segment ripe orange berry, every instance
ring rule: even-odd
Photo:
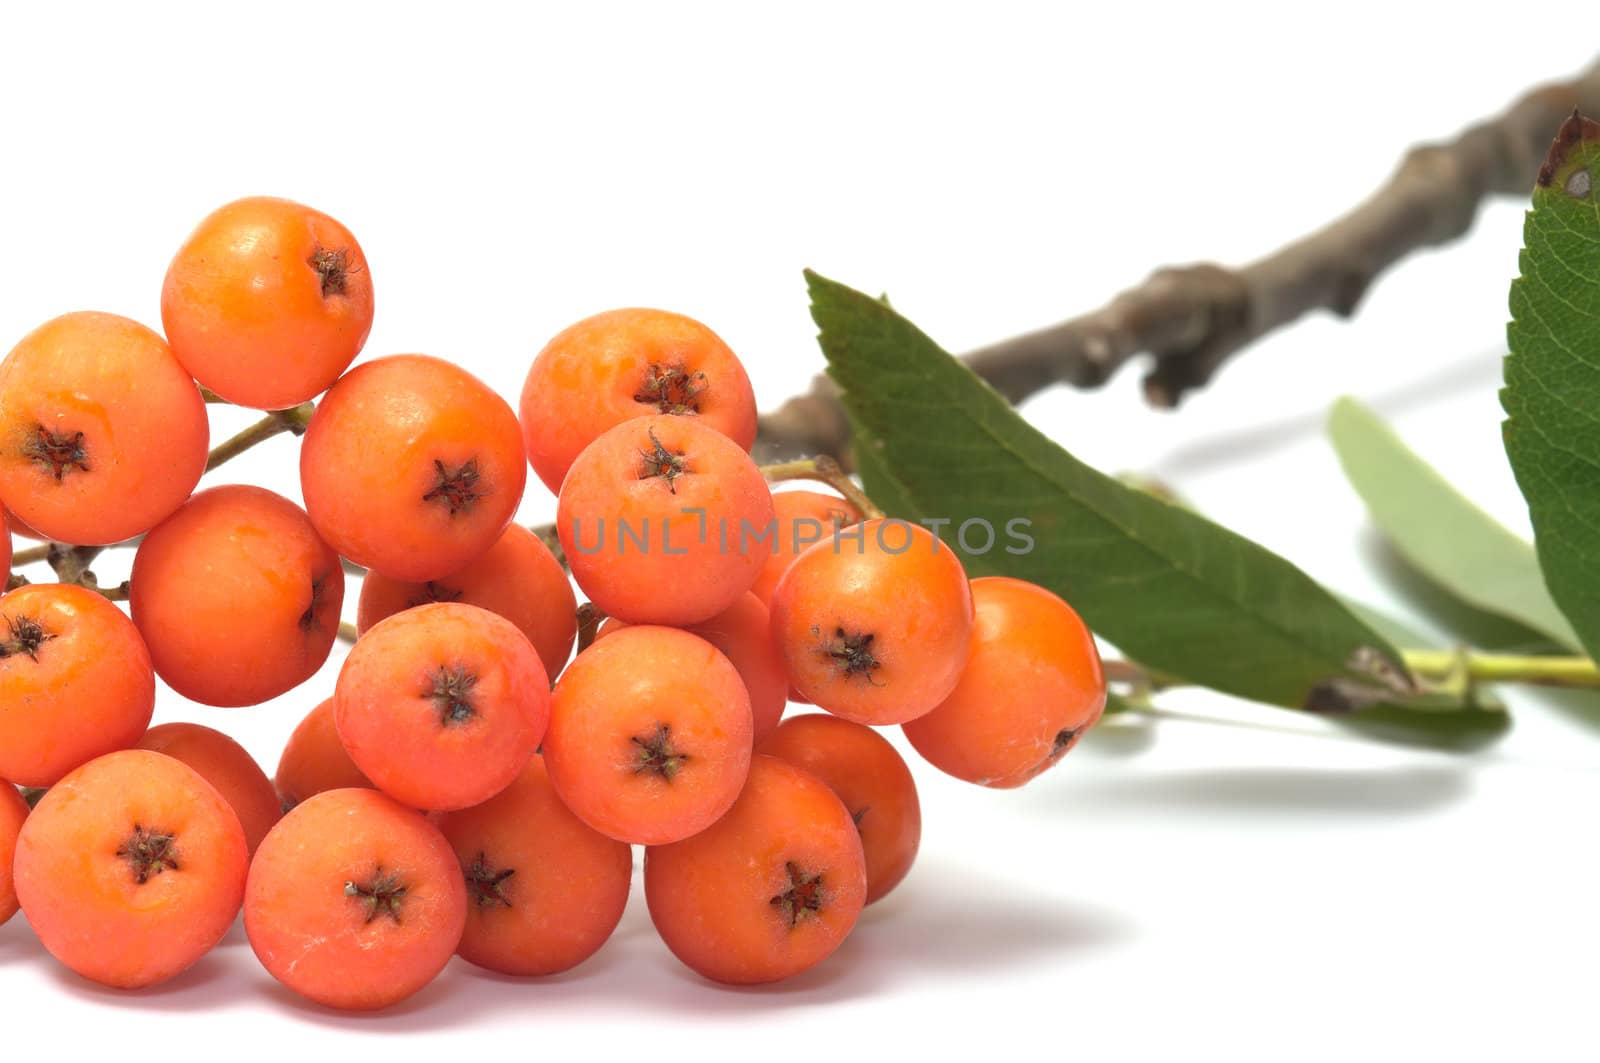
[[[758,745],[776,728],[787,704],[788,684],[781,660],[771,640],[768,609],[753,594],[746,592],[730,607],[712,618],[684,629],[710,643],[725,655],[739,673],[750,699],[754,740]],[[597,632],[597,639],[627,626],[625,622],[610,617]]]
[[[789,490],[773,492],[774,517],[777,530],[772,550],[750,591],[770,607],[772,593],[778,582],[799,555],[816,542],[830,541],[835,529],[859,523],[863,517],[853,504],[840,497],[807,490]]]
[[[334,714],[339,736],[357,767],[385,793],[415,808],[444,812],[485,802],[513,781],[539,746],[550,714],[550,683],[536,651],[517,628],[502,617],[472,605],[436,603],[397,613],[372,628],[351,650],[337,680]]]
[[[210,433],[205,407],[197,386],[156,333],[133,321],[110,314],[78,312],[53,319],[26,336],[0,364],[0,501],[25,523],[52,540],[87,545],[114,543],[145,532],[177,508],[192,492],[206,465]]]
[[[973,616],[971,590],[959,559],[925,528],[898,520],[871,520],[808,548],[778,583],[772,598],[772,628],[792,684],[804,698],[837,715],[868,725],[899,724],[928,712],[954,689],[967,655]]]
[[[300,722],[292,733],[281,755],[274,778],[274,783],[283,811],[289,810],[318,793],[342,788],[375,788],[372,783],[355,765],[339,739],[334,718],[334,699],[330,697],[321,702]]]
[[[647,850],[644,879],[650,916],[667,946],[683,963],[707,978],[732,985],[774,982],[813,967],[835,951],[855,925],[866,899],[866,870],[861,840],[846,808],[820,779],[777,758],[759,755],[751,761],[748,781],[738,800],[723,818],[692,838]]]
[[[338,557],[318,535],[303,511],[283,496],[254,486],[230,485],[201,491],[153,529],[139,546],[132,569],[130,597],[131,615],[147,644],[157,673],[181,695],[210,706],[255,705],[284,693],[310,678],[326,662],[336,636],[344,593],[344,575]]]
[[[631,886],[632,862],[630,846],[594,831],[567,809],[552,787],[542,757],[535,756],[511,786],[481,806],[445,814],[438,825],[453,846],[465,876],[469,903],[467,923],[458,953],[469,962],[505,974],[527,976],[555,974],[575,966],[593,955],[613,933],[623,913]]]
[[[549,675],[557,675],[570,656],[577,630],[576,600],[566,571],[540,538],[522,525],[511,524],[487,552],[454,573],[422,583],[402,582],[373,572],[363,579],[358,609],[357,626],[361,633],[398,611],[434,602],[455,602],[479,606],[512,621],[534,645]]]
[[[18,835],[30,809],[18,790],[9,782],[0,779],[0,926],[8,921],[17,911],[19,907],[13,880],[13,862]]]
[[[524,384],[519,409],[529,462],[550,490],[558,492],[571,464],[593,440],[623,421],[649,414],[688,416],[728,437],[748,452],[757,432],[753,390],[742,364],[724,342],[706,326],[685,316],[661,310],[631,308],[605,312],[580,321],[554,337],[535,359]]]
[[[1058,762],[1100,717],[1106,700],[1106,682],[1093,636],[1074,611],[1061,599],[1038,585],[1003,577],[983,577],[972,582],[976,616],[971,652],[958,684],[934,711],[905,725],[904,731],[914,748],[933,765],[958,778],[996,788],[1018,787]]]
[[[862,840],[866,863],[868,904],[880,899],[897,885],[911,869],[921,840],[921,811],[915,783],[907,765],[889,742],[866,726],[825,714],[808,714],[786,720],[766,742],[758,746],[759,753],[775,756],[815,775],[830,787],[850,812]]]
[[[558,507],[557,530],[575,579],[594,604],[607,614],[633,623],[687,625],[706,620],[731,606],[750,587],[771,549],[772,500],[763,476],[742,448],[694,419],[653,415],[623,423],[595,440],[574,462],[562,488]]]
[[[568,807],[595,830],[628,843],[659,844],[687,837],[714,822],[733,803],[745,779],[752,748],[753,725],[749,697],[736,669],[721,652],[701,638],[679,630],[650,625],[619,629],[585,650],[569,665],[557,684],[543,756],[552,782]]]
[[[467,913],[467,897],[461,869],[445,837],[421,815],[374,790],[346,789],[320,793],[296,807],[268,834],[251,866],[244,905],[245,928],[254,952],[269,973],[294,992],[323,1005],[346,1010],[376,1010],[395,1004],[425,987],[443,970],[460,941]]]
[[[307,401],[330,387],[364,345],[373,319],[373,292],[366,260],[354,237],[339,222],[315,210],[280,198],[252,197],[230,203],[205,218],[180,249],[166,273],[161,302],[163,325],[176,357],[195,378],[231,403],[263,409],[283,409]]]
[[[172,758],[147,750],[125,750],[91,761],[52,787],[24,823],[15,854],[15,885],[22,909],[45,947],[61,962],[88,980],[130,990],[162,982],[188,969],[219,942],[240,911],[248,863],[246,840],[238,818],[222,796],[193,770]]]
[[[220,794],[237,815],[244,830],[248,852],[252,855],[266,834],[281,818],[282,810],[272,783],[249,753],[238,743],[222,732],[195,723],[168,723],[150,729],[139,741],[138,748],[164,754],[190,767]]]
[[[338,553],[361,565],[398,580],[426,581],[457,571],[490,548],[509,524],[522,495],[527,473],[517,421],[509,406],[476,377],[445,361],[421,355],[398,355],[367,362],[342,377],[320,402],[301,444],[300,475],[307,512],[320,534]]]
[[[155,682],[149,656],[136,628],[124,613],[98,593],[78,586],[42,584],[22,586],[0,597],[0,775],[24,786],[51,786],[73,769],[103,754],[132,747],[146,730],[154,710]]]

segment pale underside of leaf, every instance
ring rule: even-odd
[[[1510,619],[1570,649],[1581,649],[1581,641],[1546,589],[1533,545],[1514,534],[1468,499],[1406,445],[1380,417],[1355,399],[1343,398],[1329,411],[1328,432],[1348,479],[1366,505],[1375,524],[1406,562],[1474,609]]]

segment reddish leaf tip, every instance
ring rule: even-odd
[[[1585,141],[1600,141],[1600,123],[1581,114],[1575,107],[1571,114],[1563,123],[1557,133],[1546,159],[1540,168],[1537,180],[1538,186],[1547,187],[1553,182],[1556,173],[1579,144]]]

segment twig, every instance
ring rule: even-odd
[[[358,640],[359,635],[359,631],[356,625],[346,621],[342,621],[337,628],[337,639],[348,643],[353,644]]]
[[[258,444],[285,432],[299,436],[305,432],[315,408],[314,403],[308,402],[287,410],[277,411],[268,414],[258,421],[212,449],[204,470],[208,472]]]
[[[1499,115],[1468,128],[1453,139],[1413,147],[1387,182],[1358,206],[1325,227],[1239,269],[1208,263],[1160,268],[1148,280],[1079,318],[968,353],[964,361],[1014,404],[1055,384],[1096,387],[1141,353],[1155,360],[1143,381],[1147,400],[1159,407],[1175,407],[1187,392],[1205,386],[1225,361],[1250,344],[1318,309],[1349,317],[1376,276],[1413,252],[1450,241],[1468,231],[1482,201],[1491,195],[1527,195],[1560,122],[1575,108],[1600,113],[1599,63],[1574,79],[1532,90]],[[810,391],[761,418],[757,458],[768,462],[813,452],[846,457],[850,430],[830,380],[818,376]]]
[[[608,618],[607,614],[598,607],[586,601],[578,605],[576,614],[578,623],[576,643],[576,652],[581,653],[593,644],[600,627]]]
[[[810,480],[824,483],[836,490],[867,519],[877,519],[885,516],[884,510],[873,502],[836,460],[826,455],[811,458],[805,458],[761,466],[761,471],[767,480],[774,483],[795,480]]]

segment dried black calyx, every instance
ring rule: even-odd
[[[38,423],[23,442],[22,449],[24,456],[48,469],[59,484],[72,468],[86,473],[90,470],[83,432],[57,433]]]
[[[25,615],[5,617],[6,635],[0,642],[0,659],[16,656],[25,656],[37,662],[39,651],[45,643],[55,637],[54,633],[47,631],[38,620]]]
[[[770,899],[770,904],[780,911],[790,928],[821,911],[825,902],[822,873],[808,875],[792,861],[785,864],[788,881],[788,887]]]
[[[422,496],[423,502],[438,502],[446,505],[452,516],[471,507],[473,503],[488,493],[479,486],[481,472],[475,457],[452,469],[439,460],[434,460],[436,483]]]
[[[409,888],[396,872],[384,872],[382,866],[376,866],[372,877],[363,884],[348,880],[343,887],[345,895],[358,902],[364,913],[364,922],[370,924],[381,915],[387,915],[398,925],[401,921],[403,902]]]
[[[872,649],[875,636],[871,633],[849,633],[842,626],[836,627],[832,637],[824,640],[820,652],[836,663],[846,678],[860,675],[872,683],[874,673],[881,667],[881,663],[874,654]],[[821,638],[820,629],[813,627],[813,634]]]
[[[423,696],[431,700],[438,713],[441,727],[464,723],[476,716],[477,712],[470,696],[478,681],[478,675],[458,664],[453,666],[440,666],[430,679]]]
[[[299,625],[302,631],[311,632],[319,627],[326,596],[326,577],[313,577],[311,587],[311,600],[299,620]]]
[[[706,375],[701,371],[689,372],[683,364],[650,363],[641,387],[634,397],[635,401],[653,406],[662,414],[684,415],[701,413],[702,398],[708,386]]]
[[[668,450],[660,441],[652,428],[648,433],[652,448],[640,450],[641,462],[640,479],[661,478],[665,480],[672,493],[676,493],[676,479],[690,471],[685,452]]]
[[[420,591],[408,599],[407,608],[413,608],[425,604],[456,602],[462,597],[462,591],[450,588],[431,580],[424,583]]]
[[[360,267],[352,262],[350,252],[345,249],[327,249],[319,246],[307,261],[320,278],[321,295],[325,298],[335,295],[346,295],[349,277],[360,271]]]
[[[469,895],[480,909],[498,906],[512,907],[512,903],[506,893],[506,884],[516,873],[514,867],[496,870],[487,859],[485,853],[480,852],[471,864],[464,869]]]
[[[175,835],[160,831],[147,829],[141,824],[135,824],[132,833],[117,851],[115,855],[128,861],[137,883],[143,885],[153,876],[160,875],[169,870],[179,871]]]
[[[634,774],[654,774],[668,781],[672,780],[685,762],[690,759],[689,755],[676,750],[671,741],[670,725],[658,722],[654,732],[647,736],[632,736],[631,741],[636,748],[637,756]]]

